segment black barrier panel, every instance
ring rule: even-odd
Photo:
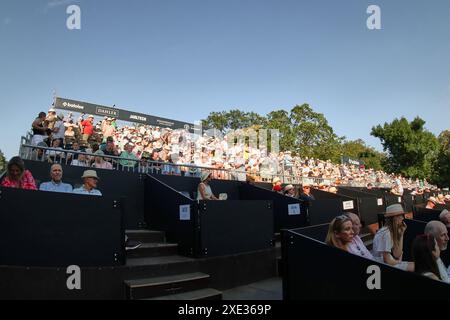
[[[274,223],[274,233],[280,232],[281,229],[289,229],[301,227],[307,225],[306,207],[302,203],[302,201],[296,198],[288,197],[272,191],[254,185],[246,184],[242,184],[240,187],[240,200],[266,200],[273,201]],[[298,205],[300,210],[298,213],[296,205]]]
[[[261,182],[258,182],[254,183],[254,185],[264,189],[269,190],[271,191],[273,187],[274,186],[270,183]]]
[[[199,206],[199,211],[202,256],[218,256],[265,249],[270,248],[273,244],[273,213],[271,201],[200,201]]]
[[[187,192],[193,200],[197,200],[198,186],[200,182],[200,178],[184,177],[179,176],[163,175],[151,175],[153,176],[162,182],[168,185],[174,189],[181,192]],[[243,184],[244,182],[225,180],[213,180],[209,183],[214,194],[217,198],[222,193],[227,194],[229,200],[240,200],[239,195],[239,186]]]
[[[124,220],[126,229],[135,229],[145,227],[144,212],[144,175],[112,170],[94,169],[97,173],[100,179],[98,184],[98,188],[104,196],[119,198],[126,198],[124,202]],[[45,182],[50,180],[50,170],[51,164],[43,162],[25,160],[26,168],[31,171],[38,184]],[[67,165],[62,165],[63,169],[63,182],[71,184],[74,188],[81,186],[82,182],[81,177],[84,171],[93,168],[86,168]]]
[[[436,220],[440,221],[439,216],[442,210],[426,209],[424,204],[420,205],[417,205],[413,207],[413,216],[414,220],[426,222]]]
[[[385,197],[386,207],[387,207],[394,204],[401,204],[405,209],[405,206],[404,201],[402,196],[393,195],[389,194],[388,193]]]
[[[343,211],[348,212],[353,212],[357,214],[358,214],[358,209],[356,201],[353,199],[349,197],[343,195],[337,194],[332,193],[315,189],[311,189],[311,191],[314,196],[318,201],[325,200],[336,200],[341,201],[340,207],[341,206]]]
[[[413,273],[407,272],[348,253],[339,249],[327,246],[323,243],[292,231],[283,232],[282,245],[284,271],[283,282],[283,295],[286,300],[336,299],[450,299],[450,285],[439,281],[435,281]],[[368,284],[375,283],[371,279],[375,278],[370,266],[374,266],[379,270],[380,290],[368,288]]]
[[[47,192],[18,190],[16,189],[0,188],[0,240],[2,244],[0,248],[0,265],[56,267],[67,267],[71,265],[86,266],[109,266],[120,265],[124,263],[124,234],[122,218],[122,211],[119,199],[108,197],[101,197],[67,194],[58,194]]]
[[[322,200],[310,201],[308,212],[310,225],[314,226],[315,225],[319,225],[329,223],[337,216],[344,214],[342,202],[340,199],[328,199],[326,200]]]
[[[343,188],[342,187],[338,189],[338,193],[353,198],[357,206],[361,221],[365,225],[370,225],[378,222],[378,218],[377,214],[384,212],[384,199],[378,197],[374,194],[366,193],[361,191]]]
[[[167,241],[178,244],[179,253],[184,255],[191,256],[197,255],[198,245],[197,240],[196,228],[198,216],[196,207],[193,201],[174,189],[156,179],[155,177],[148,175],[146,180],[145,197],[145,218],[148,226],[152,229],[165,231]],[[183,211],[181,206],[187,206],[189,211]]]

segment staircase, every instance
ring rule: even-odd
[[[222,292],[209,287],[210,279],[210,275],[200,272],[196,272],[195,267],[194,259],[189,258],[177,255],[178,244],[166,243],[164,232],[145,230],[127,230],[126,233],[129,239],[142,242],[142,246],[138,249],[127,252],[127,266],[134,267],[140,267],[153,266],[158,268],[165,275],[149,276],[143,275],[139,278],[128,279],[124,281],[125,291],[126,298],[130,300],[222,300]]]

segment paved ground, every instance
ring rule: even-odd
[[[223,300],[282,300],[282,282],[281,278],[273,278],[239,287],[224,291],[223,294]]]

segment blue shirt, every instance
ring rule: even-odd
[[[68,193],[72,193],[73,189],[71,185],[69,184],[64,183],[60,182],[61,183],[55,183],[54,181],[50,181],[50,182],[41,183],[39,191],[53,192]]]
[[[86,190],[83,185],[82,187],[73,190],[74,195],[75,194],[85,195],[96,196],[102,196],[102,193],[98,190],[96,189],[92,189],[91,191]]]

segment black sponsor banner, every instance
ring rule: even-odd
[[[187,129],[191,132],[194,132],[194,124],[148,115],[115,108],[95,104],[58,97],[55,102],[55,108],[75,112],[89,114],[102,117],[109,117],[124,121],[168,128],[175,129]]]
[[[343,156],[342,158],[342,162],[345,164],[348,164],[358,166],[364,166],[364,161],[353,159],[347,156]]]

